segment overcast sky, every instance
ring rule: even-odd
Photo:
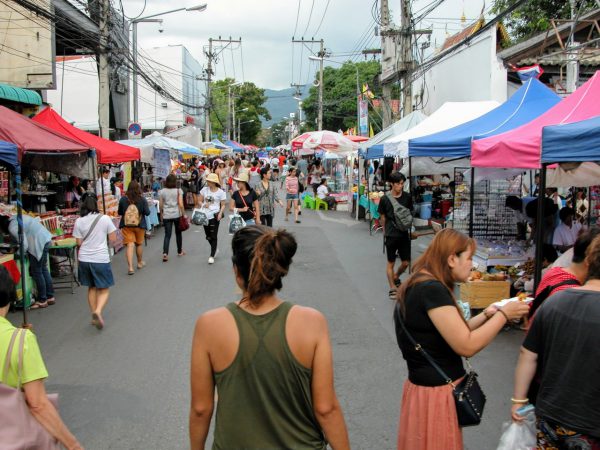
[[[138,25],[138,38],[140,47],[145,48],[178,44],[183,44],[202,65],[207,65],[203,50],[208,44],[208,38],[242,38],[242,46],[235,44],[221,52],[216,67],[216,78],[235,77],[239,81],[250,81],[263,88],[280,89],[289,87],[291,82],[303,84],[312,81],[318,63],[307,60],[309,53],[318,51],[318,44],[313,45],[311,49],[304,45],[291,43],[292,37],[310,39],[324,39],[326,49],[332,53],[331,59],[341,62],[351,59],[364,60],[363,56],[350,54],[368,48],[379,48],[381,39],[374,36],[375,23],[371,12],[374,0],[188,0],[168,1],[148,0],[143,16],[149,15],[184,6],[189,7],[204,3],[209,7],[203,12],[178,12],[164,16],[163,32],[159,33],[157,23],[143,23]],[[446,0],[422,22],[417,27],[424,28],[434,25],[431,48],[442,43],[447,33],[452,35],[461,29],[460,20],[463,12],[470,21],[478,17],[484,5],[484,0]],[[130,17],[138,16],[143,6],[144,0],[123,0],[126,15]],[[399,24],[400,0],[389,0],[394,23]],[[431,4],[433,0],[413,0],[413,14],[418,15],[419,11]],[[493,0],[488,0],[485,8],[489,9]]]

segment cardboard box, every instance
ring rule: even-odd
[[[510,298],[510,281],[472,281],[460,284],[460,296],[462,301],[469,302],[471,309],[483,309],[495,302],[505,299]]]

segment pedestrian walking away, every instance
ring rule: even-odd
[[[397,442],[398,450],[463,450],[463,439],[453,395],[453,387],[423,355],[426,351],[455,386],[466,375],[461,357],[471,357],[487,346],[508,322],[522,317],[528,313],[528,305],[518,301],[510,302],[501,308],[491,306],[467,322],[453,295],[455,283],[466,282],[471,272],[476,245],[474,240],[453,229],[444,229],[436,235],[427,249],[414,265],[414,272],[400,288],[393,316],[398,344],[408,367],[408,379],[404,384]],[[416,346],[407,333],[417,342]]]
[[[404,192],[404,186],[406,179],[404,175],[398,172],[392,172],[389,177],[391,185],[391,191],[380,199],[378,210],[384,231],[384,239],[387,257],[386,274],[389,285],[389,296],[391,300],[396,300],[396,287],[400,285],[400,277],[406,270],[409,266],[411,258],[411,241],[410,236],[411,230],[404,228],[397,222],[395,212],[399,206],[407,209],[412,215],[413,205],[412,198],[408,193]],[[395,270],[396,259],[399,257],[401,262],[397,270]]]
[[[137,258],[137,268],[142,269],[145,265],[143,258],[143,244],[145,239],[146,227],[146,217],[151,213],[146,200],[143,196],[138,182],[134,180],[129,183],[126,195],[119,200],[118,213],[121,217],[119,226],[122,231],[124,243],[126,247],[126,257],[128,265],[128,274],[133,276],[134,272],[133,262],[134,248]]]
[[[257,195],[253,189],[251,189],[248,183],[249,177],[247,172],[241,172],[234,180],[238,189],[232,194],[230,202],[230,211],[234,212],[236,209],[247,225],[260,224],[260,209]]]
[[[17,423],[22,416],[16,411],[5,410],[2,415],[3,421],[1,434],[2,438],[1,448],[58,448],[57,441],[68,449],[78,450],[83,448],[64,423],[55,407],[48,398],[44,382],[48,374],[36,337],[31,330],[15,328],[6,318],[11,304],[16,301],[16,287],[12,278],[4,266],[0,266],[0,355],[1,381],[4,386],[3,405],[8,407],[7,400],[11,401],[6,391],[7,387],[22,390],[25,399],[22,414],[31,414],[38,423],[41,433],[30,428],[18,430],[13,428],[25,424]],[[27,438],[27,444],[22,440]],[[32,442],[36,437],[38,441]]]
[[[535,404],[535,414],[537,418],[537,448],[542,450],[561,449],[584,449],[595,450],[600,448],[600,361],[589,354],[600,347],[600,337],[597,326],[600,321],[600,237],[595,237],[586,252],[587,280],[583,286],[574,287],[557,292],[538,309],[522,346],[516,370],[511,412],[513,420],[519,422],[525,419],[516,411],[530,402],[528,391],[535,375],[540,377],[540,387]]]
[[[290,210],[293,206],[294,212],[295,223],[301,223],[298,217],[299,213],[299,180],[297,176],[296,177],[297,169],[292,167],[289,171],[289,175],[287,176],[285,181],[286,195],[286,205],[285,220],[287,221]]]
[[[114,285],[113,273],[111,268],[109,248],[107,244],[107,238],[113,245],[116,241],[116,229],[110,217],[99,213],[96,196],[92,194],[85,197],[82,203],[81,217],[77,219],[74,226],[73,235],[76,239],[79,250],[78,258],[79,262],[78,274],[80,283],[88,288],[88,302],[92,316],[92,324],[100,330],[104,327],[103,311],[109,299],[109,288]]]
[[[218,176],[214,173],[208,175],[206,179],[207,185],[200,191],[199,199],[201,207],[208,211],[209,224],[204,226],[206,238],[210,245],[210,255],[208,261],[209,264],[213,264],[217,251],[219,225],[224,215],[226,199],[226,193],[220,187],[220,181]]]
[[[186,255],[183,249],[182,232],[178,225],[179,219],[185,212],[183,201],[183,190],[176,188],[177,180],[175,174],[169,174],[166,179],[165,186],[159,193],[160,208],[164,230],[163,254],[162,258],[163,262],[167,262],[168,258],[170,242],[172,234],[172,229],[175,228],[177,251],[178,256]]]
[[[30,307],[31,309],[46,308],[47,306],[55,304],[54,289],[51,275],[48,268],[48,261],[49,249],[52,244],[52,235],[41,223],[38,219],[26,215],[22,215],[23,227],[23,251],[27,253],[30,266],[30,273],[35,283],[37,291],[36,300]],[[2,216],[0,219],[0,229],[4,232],[9,232],[13,240],[18,241],[18,227],[17,216],[15,214],[9,218]]]
[[[328,444],[335,450],[350,448],[344,417],[334,390],[332,351],[326,318],[314,309],[291,304],[281,299],[277,293],[283,286],[282,280],[287,274],[298,245],[291,234],[283,230],[275,231],[265,226],[250,226],[240,229],[232,238],[232,257],[236,283],[242,291],[242,298],[223,307],[204,313],[196,322],[192,347],[191,378],[191,404],[189,426],[191,450],[204,449],[214,406],[215,387],[218,393],[213,449],[239,450],[244,449],[287,449],[296,448],[325,450]]]
[[[271,227],[273,226],[273,220],[275,212],[275,204],[279,204],[283,209],[284,205],[279,198],[279,193],[276,184],[271,180],[272,174],[272,170],[266,167],[263,167],[260,172],[261,180],[255,189],[258,198],[260,210],[260,216],[261,224]]]

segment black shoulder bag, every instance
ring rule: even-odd
[[[405,326],[401,317],[400,311],[396,311],[395,315],[403,330],[409,340],[416,350],[420,352],[423,356],[448,384],[452,386],[459,426],[464,427],[478,425],[480,424],[483,411],[486,401],[486,397],[479,384],[477,378],[478,375],[473,370],[468,359],[466,359],[468,370],[467,374],[457,386],[453,382],[426,351],[416,342]],[[400,308],[398,303],[395,308]]]

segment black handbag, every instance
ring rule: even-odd
[[[414,339],[405,326],[398,310],[397,318],[404,332],[416,350],[420,352],[436,371],[439,373],[446,383],[452,386],[459,426],[463,427],[479,425],[480,423],[486,401],[486,397],[481,388],[477,379],[478,375],[473,370],[468,359],[466,359],[468,370],[467,374],[460,383],[456,385],[446,374],[426,351]]]

